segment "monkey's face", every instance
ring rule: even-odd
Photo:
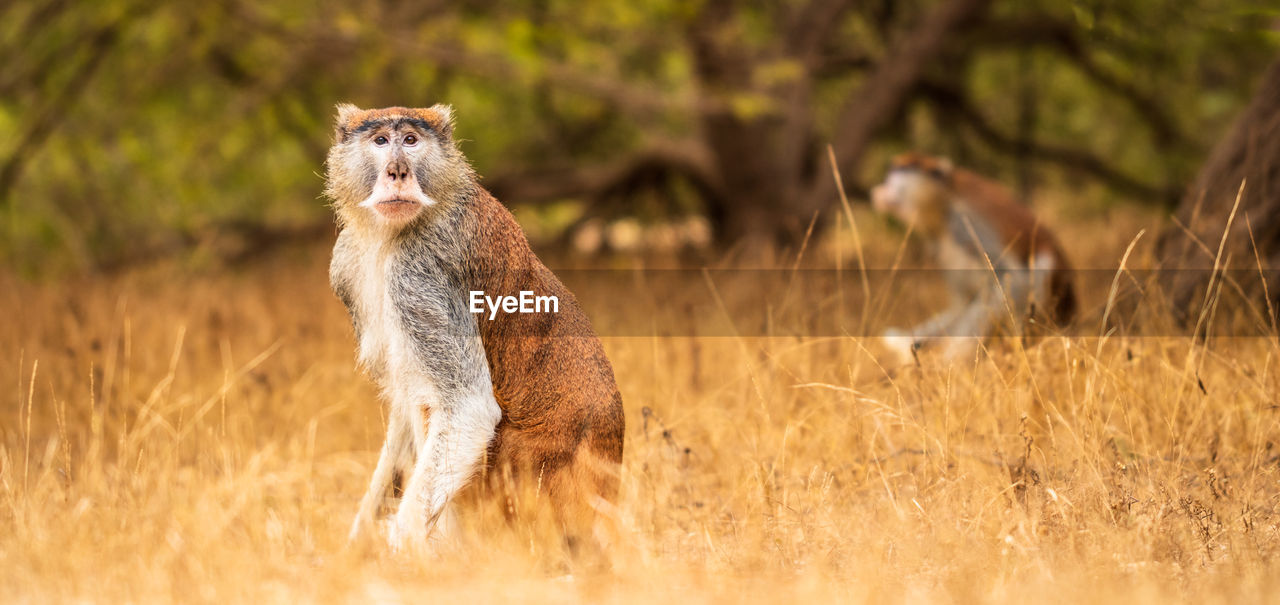
[[[940,227],[949,204],[951,168],[948,161],[914,154],[904,154],[894,159],[885,181],[872,189],[871,195],[873,208],[878,212],[889,215],[926,233],[931,233]]]
[[[460,187],[470,170],[451,138],[451,110],[446,106],[439,105],[424,109],[391,108],[376,110],[361,110],[349,104],[339,107],[334,144],[329,153],[326,193],[334,199],[339,215],[347,219],[375,222],[384,226],[399,228],[411,223],[430,207],[450,200]]]

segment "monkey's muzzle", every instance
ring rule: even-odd
[[[393,221],[402,221],[410,219],[417,215],[422,210],[422,204],[416,201],[401,199],[391,199],[374,204],[374,210],[384,218]]]

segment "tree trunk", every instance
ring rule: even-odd
[[[807,218],[793,195],[803,157],[800,146],[810,125],[809,88],[813,82],[805,75],[781,85],[762,85],[756,81],[756,69],[761,62],[788,59],[785,49],[753,49],[743,40],[735,2],[708,2],[692,24],[688,36],[700,85],[710,102],[701,110],[700,129],[722,194],[705,201],[717,244],[723,247],[740,246],[748,257],[768,257],[778,248],[795,242],[794,232],[802,230]],[[743,108],[733,101],[751,96],[770,101],[759,108]]]
[[[717,244],[754,249],[748,256],[769,256],[770,252],[800,245],[817,213],[830,208],[836,196],[834,181],[826,169],[813,169],[812,158],[821,156],[811,137],[813,122],[813,55],[817,49],[796,42],[780,48],[753,49],[744,39],[736,3],[723,1],[706,3],[688,33],[699,83],[710,102],[702,109],[701,130],[722,195],[706,201]],[[897,113],[926,67],[941,53],[950,36],[986,11],[990,0],[947,0],[925,15],[921,22],[907,32],[841,109],[834,141],[842,172],[852,177],[874,135]],[[840,12],[843,2],[810,4],[809,18],[799,19],[795,39],[801,40],[816,27],[831,28],[827,20]],[[758,66],[787,61],[803,67],[790,80],[771,84],[759,83]],[[744,107],[734,101],[749,100],[750,96],[770,100],[766,107]]]
[[[1165,229],[1158,242],[1157,251],[1161,269],[1160,282],[1170,300],[1177,318],[1185,323],[1194,322],[1205,299],[1205,290],[1215,266],[1230,271],[1243,283],[1246,295],[1260,297],[1264,285],[1272,300],[1270,309],[1277,308],[1280,280],[1274,268],[1280,267],[1280,62],[1279,58],[1267,70],[1253,99],[1212,152],[1193,185],[1185,194],[1176,212],[1176,223]],[[1228,222],[1239,192],[1240,200],[1234,219]],[[1259,262],[1266,280],[1258,280]]]
[[[847,100],[838,117],[832,146],[845,183],[856,183],[858,169],[877,132],[893,118],[921,78],[927,67],[939,57],[954,34],[982,16],[989,8],[990,0],[948,0],[932,9],[915,28],[905,34],[853,95]],[[805,200],[805,210],[811,212],[829,207],[837,195],[834,179],[825,173],[813,183]]]

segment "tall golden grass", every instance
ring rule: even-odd
[[[284,254],[247,269],[189,272],[167,264],[115,277],[41,283],[0,276],[0,393],[0,600],[7,602],[327,602],[580,601],[1203,602],[1270,600],[1280,591],[1280,351],[1274,338],[1239,338],[1198,345],[1185,338],[1119,337],[997,341],[965,363],[884,368],[874,341],[855,338],[605,338],[626,403],[628,428],[620,509],[622,529],[611,572],[566,574],[557,552],[532,532],[482,518],[466,519],[463,543],[433,559],[345,547],[345,534],[381,443],[382,411],[369,381],[356,372],[347,316],[325,284],[326,249],[315,247]],[[1065,219],[1068,240],[1097,242],[1076,260],[1083,267],[1114,266],[1146,218]],[[863,227],[866,263],[882,263],[896,256],[899,237]],[[809,254],[841,247],[838,235]],[[1085,302],[1099,305],[1106,292],[1089,292]]]

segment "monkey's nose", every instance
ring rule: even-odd
[[[394,161],[387,166],[387,176],[393,181],[406,179],[408,176],[408,164],[402,161]]]

